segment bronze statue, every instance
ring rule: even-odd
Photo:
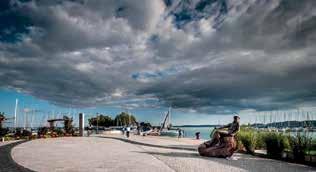
[[[228,157],[232,156],[234,152],[237,148],[237,144],[235,139],[235,135],[240,131],[239,120],[240,120],[239,116],[234,116],[234,121],[231,123],[227,125],[217,128],[215,128],[215,132],[212,137],[212,139],[203,143],[198,147],[198,151],[201,156],[218,157]],[[227,131],[222,129],[227,128]]]

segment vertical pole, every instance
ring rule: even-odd
[[[16,99],[15,112],[14,116],[15,114],[14,119],[14,125],[15,131],[16,133],[17,121],[17,113],[18,103],[18,99]]]
[[[98,122],[99,118],[99,114],[97,112],[97,125],[96,134],[99,134],[99,127]]]
[[[79,113],[79,135],[82,136],[83,136],[84,126],[84,114],[83,113]]]
[[[169,110],[168,123],[168,124],[171,128],[172,125],[171,124],[171,107],[170,105]]]
[[[24,131],[26,128],[26,113],[24,108],[23,112],[24,110]]]

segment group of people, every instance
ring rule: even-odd
[[[211,140],[207,141],[198,146],[198,151],[201,156],[216,157],[231,157],[236,150],[237,148],[237,144],[235,139],[235,135],[239,132],[240,128],[239,121],[240,123],[240,117],[238,116],[234,116],[234,118],[233,122],[227,125],[217,128],[215,128],[216,130],[213,135]],[[227,128],[227,130],[223,129]]]

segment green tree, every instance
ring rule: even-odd
[[[118,126],[123,126],[131,124],[135,124],[136,122],[136,118],[132,115],[129,114],[125,112],[122,112],[116,116],[114,120],[114,124]]]
[[[73,118],[67,117],[69,116],[65,116],[63,117],[64,121],[64,128],[66,133],[68,134],[72,134],[73,132],[73,128],[72,121],[73,123]]]
[[[101,115],[103,114],[99,115],[96,117],[95,117],[88,119],[89,124],[93,126],[99,126],[108,127],[113,125],[113,120],[110,116],[106,115]]]
[[[5,121],[6,117],[5,119],[5,114],[2,112],[0,112],[0,129],[2,129],[2,123]]]
[[[0,137],[1,137],[7,134],[8,130],[9,129],[6,129],[2,128],[2,126],[3,128],[2,123],[6,120],[5,115],[2,111],[2,114],[0,111]]]

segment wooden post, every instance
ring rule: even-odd
[[[79,135],[82,136],[84,135],[84,114],[83,113],[79,113]]]

